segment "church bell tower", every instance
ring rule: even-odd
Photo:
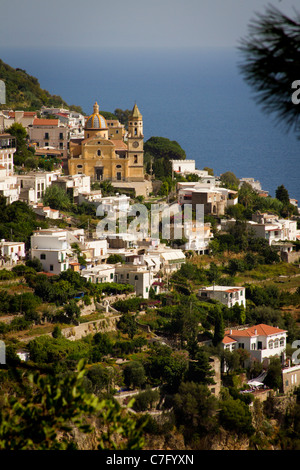
[[[128,146],[129,174],[132,181],[144,181],[144,154],[143,141],[144,137],[143,132],[143,120],[142,115],[139,110],[136,104],[135,104],[130,117],[128,121]]]

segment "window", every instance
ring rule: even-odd
[[[59,144],[59,148],[62,149],[64,148],[63,144],[61,141]]]
[[[239,343],[238,346],[238,348],[244,349],[244,343]]]
[[[110,275],[110,279],[113,279],[114,276],[112,272]]]
[[[101,156],[101,150],[97,150],[97,155],[100,156]]]
[[[46,258],[46,254],[41,254],[40,256],[40,260],[45,260]]]
[[[268,344],[269,349],[273,349],[274,342],[272,341],[274,340],[270,340]]]
[[[81,169],[83,166],[80,164],[78,164],[77,167],[79,169]]]
[[[285,339],[284,338],[280,338],[280,345],[282,348],[285,344]]]
[[[50,133],[46,132],[44,138],[44,139],[48,140],[49,138],[49,134]]]
[[[279,344],[279,340],[277,338],[274,342],[274,348],[278,348]]]
[[[53,265],[50,265],[50,266],[49,270],[52,271],[53,271],[54,268]]]
[[[137,164],[138,162],[138,156],[136,155],[134,155],[134,163]]]
[[[138,280],[138,275],[135,275],[135,280]]]
[[[62,140],[63,138],[63,133],[60,133],[59,135],[59,139]]]

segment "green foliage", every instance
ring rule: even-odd
[[[239,434],[244,434],[249,436],[254,433],[254,429],[252,425],[252,418],[251,413],[248,406],[242,400],[229,398],[221,402],[220,418],[220,422],[224,427],[230,431],[233,431]]]
[[[5,81],[6,89],[7,102],[5,106],[10,109],[16,109],[35,110],[40,109],[43,105],[51,107],[68,107],[77,111],[83,113],[80,107],[76,106],[69,106],[64,102],[60,96],[52,95],[47,91],[42,89],[41,88],[37,78],[29,75],[26,71],[19,68],[15,69],[7,64],[0,60],[0,77]]]
[[[28,246],[33,231],[39,227],[47,228],[48,224],[42,221],[37,220],[36,214],[33,211],[26,203],[20,201],[16,201],[11,204],[1,207],[0,236],[1,238],[13,241],[25,242]]]
[[[147,375],[156,386],[164,383],[167,390],[173,393],[177,390],[184,377],[188,370],[188,355],[186,351],[173,351],[170,347],[154,343],[150,350],[150,353],[145,364],[145,368]]]
[[[186,159],[186,153],[176,141],[170,141],[169,139],[162,137],[152,137],[146,141],[144,145],[145,161],[148,161],[147,168],[147,172],[151,171],[150,170],[150,161],[152,157],[152,165],[153,171],[157,179],[163,179],[168,176],[171,176],[172,170],[170,160],[175,159]]]
[[[117,328],[121,330],[124,334],[128,334],[129,338],[132,339],[136,334],[138,330],[138,326],[136,322],[135,317],[129,313],[124,313],[120,319],[117,324]]]
[[[129,387],[135,388],[139,388],[143,386],[146,381],[145,369],[144,369],[143,365],[139,362],[132,362],[125,366],[124,371],[124,383]]]
[[[76,372],[63,377],[51,376],[43,376],[39,374],[30,374],[27,378],[27,392],[25,397],[10,396],[6,398],[0,412],[0,449],[5,450],[67,450],[76,449],[76,444],[68,434],[74,426],[81,432],[87,434],[92,432],[93,428],[87,423],[86,419],[89,415],[97,417],[104,429],[99,442],[99,449],[124,449],[137,450],[142,448],[144,440],[136,421],[129,414],[125,414],[117,404],[110,400],[99,400],[95,395],[86,393],[82,384],[85,373],[84,363],[80,361]],[[118,444],[116,437],[122,438],[122,444]]]
[[[299,65],[299,48],[300,14],[296,11],[294,17],[289,17],[272,5],[268,5],[263,13],[257,13],[255,18],[249,24],[247,36],[240,41],[240,50],[243,56],[243,61],[240,65],[240,69],[246,81],[253,89],[255,93],[255,100],[261,105],[262,109],[272,117],[277,117],[277,122],[286,125],[287,129],[293,129],[298,133],[299,115],[299,106],[295,106],[291,98],[292,92],[291,85],[298,75]]]
[[[43,198],[43,202],[45,206],[49,206],[53,209],[59,210],[66,211],[70,210],[71,206],[71,201],[68,195],[63,189],[56,185],[52,185],[47,188],[44,194]]]
[[[139,310],[143,301],[142,299],[135,297],[134,297],[124,300],[119,300],[115,302],[114,301],[113,307],[117,310],[123,313],[136,312]]]
[[[194,383],[195,382],[182,382],[177,392],[174,397],[174,412],[177,426],[184,426],[183,431],[186,442],[190,443],[199,436],[202,437],[208,434],[211,435],[217,430],[218,422],[216,417],[217,401],[215,397],[211,395],[206,385]]]
[[[128,109],[124,110],[118,108],[114,110],[114,114],[120,122],[120,123],[125,125],[125,128],[129,127],[128,126],[128,120],[132,113],[132,111]]]
[[[226,187],[230,189],[237,190],[239,185],[239,180],[234,173],[228,171],[220,175],[220,179],[224,187]]]
[[[122,263],[123,264],[125,262],[122,257],[121,255],[115,254],[111,254],[107,259],[107,263],[110,264]]]
[[[146,388],[146,390],[140,393],[135,397],[135,401],[133,405],[133,409],[138,412],[141,411],[147,411],[147,409],[152,408],[154,403],[158,401],[160,397],[160,394],[158,390],[151,390],[150,388]]]
[[[282,371],[281,360],[278,358],[271,358],[270,363],[268,367],[268,373],[264,381],[265,384],[271,388],[276,389],[282,389]]]

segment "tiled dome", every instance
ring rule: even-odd
[[[88,129],[105,129],[107,128],[107,124],[105,118],[101,115],[99,113],[99,107],[97,103],[98,102],[95,102],[94,107],[94,111],[92,115],[90,115],[86,123],[85,128]]]

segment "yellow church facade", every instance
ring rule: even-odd
[[[99,112],[99,107],[96,101],[94,105],[93,113],[86,121],[84,132],[84,139],[70,142],[68,165],[68,171],[70,175],[83,174],[90,176],[92,181],[98,181],[109,180],[113,182],[122,181],[129,182],[140,181],[144,181],[143,118],[136,104],[135,104],[128,122],[128,131],[126,135],[124,128],[118,121],[110,120],[106,120]]]

